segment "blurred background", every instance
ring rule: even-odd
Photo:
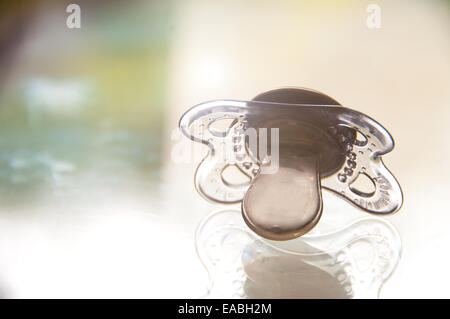
[[[0,297],[48,298],[85,297],[189,298],[203,295],[207,284],[207,275],[195,253],[194,232],[201,219],[218,206],[204,201],[194,190],[193,178],[197,162],[178,163],[172,155],[175,147],[189,144],[175,132],[180,116],[191,106],[212,99],[249,100],[261,92],[285,86],[303,86],[326,93],[348,107],[356,109],[376,119],[390,131],[396,142],[395,151],[384,156],[384,161],[402,184],[405,200],[402,210],[396,215],[387,217],[401,233],[403,253],[399,266],[381,292],[383,298],[450,297],[446,287],[450,284],[448,246],[450,171],[447,164],[450,148],[445,138],[450,137],[450,1],[439,0],[358,1],[354,0],[286,1],[251,0],[181,1],[41,1],[3,1],[0,5],[0,229]],[[341,199],[325,202],[324,218],[342,210],[354,218],[365,215]],[[66,7],[73,2],[81,8],[81,28],[68,28]],[[380,28],[369,28],[367,7],[374,2],[381,8]]]

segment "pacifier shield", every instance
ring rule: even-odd
[[[403,199],[401,189],[395,178],[383,164],[381,156],[394,148],[393,139],[384,127],[371,118],[359,112],[342,106],[336,101],[325,94],[307,89],[288,88],[270,91],[259,95],[251,101],[218,100],[203,103],[193,107],[182,116],[179,126],[184,135],[195,141],[208,145],[210,150],[197,169],[195,183],[198,192],[209,200],[221,203],[233,203],[242,202],[242,213],[247,225],[260,236],[276,240],[288,240],[303,235],[317,224],[322,210],[321,187],[332,191],[367,212],[381,214],[393,213],[401,207]],[[258,146],[263,139],[269,151],[275,145],[279,158],[276,170],[265,170],[271,163],[273,153],[261,154],[259,147],[251,147],[246,133],[251,130],[257,133]],[[248,177],[246,182],[237,184],[229,183],[222,173],[231,165]],[[358,190],[356,180],[364,176],[374,185],[374,190],[369,192]],[[228,120],[229,128],[220,133],[214,130],[214,122]],[[278,134],[267,135],[274,128]]]

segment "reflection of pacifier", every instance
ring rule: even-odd
[[[238,210],[225,210],[213,213],[206,217],[197,230],[196,243],[198,254],[209,273],[209,286],[205,297],[214,298],[377,298],[383,284],[390,276],[397,266],[400,257],[401,247],[399,235],[393,226],[385,220],[372,217],[359,220],[341,229],[329,233],[316,236],[308,235],[292,241],[271,241],[263,240],[248,229],[242,219]]]
[[[192,140],[206,144],[211,149],[198,168],[195,177],[196,188],[205,198],[222,203],[236,203],[242,201],[242,214],[247,225],[260,236],[274,240],[289,240],[305,234],[317,224],[322,212],[322,200],[321,187],[331,190],[368,212],[384,214],[396,212],[402,204],[402,194],[399,184],[382,162],[381,155],[391,151],[394,144],[391,136],[380,124],[362,113],[343,107],[333,99],[321,93],[305,89],[286,88],[267,92],[259,95],[251,101],[241,101],[221,100],[202,103],[188,110],[180,120],[180,127],[183,133]],[[247,177],[247,181],[234,183],[223,176],[230,167],[234,167]],[[362,189],[357,187],[358,181],[365,178],[373,189]]]

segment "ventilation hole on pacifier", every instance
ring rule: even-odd
[[[360,146],[364,146],[366,145],[368,141],[367,137],[363,134],[357,130],[354,142],[355,145]]]
[[[249,176],[248,176],[244,173],[235,165],[227,165],[223,170],[221,176],[224,183],[229,186],[240,186],[248,184],[251,180]]]
[[[364,173],[359,173],[359,174],[355,180],[349,185],[351,191],[360,196],[365,197],[369,197],[373,196],[376,190],[375,184],[371,177]]]
[[[227,135],[229,130],[231,126],[235,124],[237,120],[234,118],[219,118],[215,120],[214,120],[208,125],[208,129],[210,132],[212,134],[219,137],[223,137]]]

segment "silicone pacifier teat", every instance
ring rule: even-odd
[[[193,140],[209,145],[211,151],[199,166],[196,175],[196,186],[200,193],[210,200],[225,203],[242,202],[242,214],[247,225],[260,236],[274,240],[287,240],[296,238],[306,233],[316,225],[322,213],[322,187],[332,190],[361,208],[372,213],[392,213],[399,209],[402,203],[402,193],[397,181],[381,162],[381,155],[393,150],[393,140],[387,131],[374,120],[359,112],[343,107],[333,99],[321,93],[312,90],[287,88],[267,92],[259,95],[251,101],[213,101],[198,105],[189,110],[180,120],[180,127],[184,134]],[[250,179],[247,183],[232,184],[223,179],[223,173],[230,166],[235,166]],[[368,178],[373,184],[374,191],[362,191],[354,186],[356,180],[362,176]],[[220,132],[214,129],[214,125],[221,120],[228,120],[226,129]]]
[[[286,154],[280,152],[280,166],[275,174],[258,174],[243,198],[242,211],[244,219],[248,226],[257,233],[266,238],[274,240],[283,240],[295,238],[307,232],[315,226],[319,219],[322,211],[322,202],[320,186],[320,180],[317,157],[312,154],[300,155]]]

